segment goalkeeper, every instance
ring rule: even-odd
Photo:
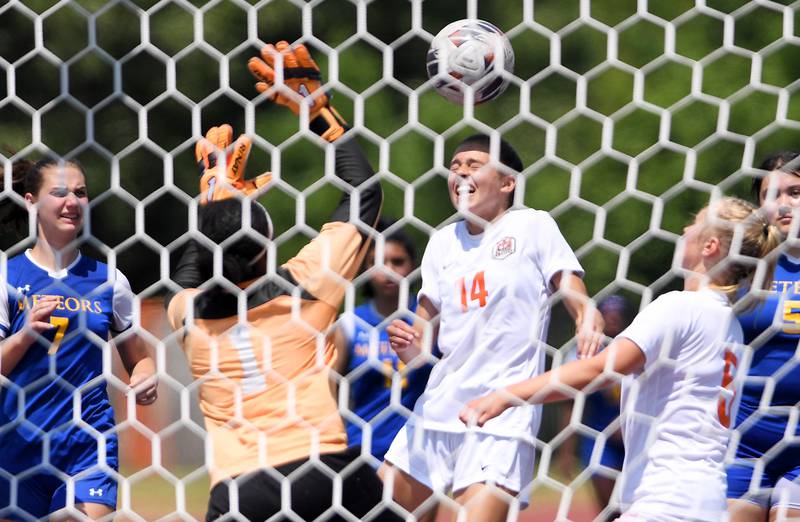
[[[321,85],[319,70],[304,46],[291,47],[285,42],[266,46],[248,65],[259,81],[256,89],[298,114],[307,103],[310,129],[335,146],[335,174],[350,186],[321,232],[294,257],[267,276],[266,247],[273,231],[265,208],[250,198],[269,182],[269,174],[246,182],[243,167],[250,147],[249,138],[239,137],[225,163],[215,158],[231,144],[233,133],[229,126],[213,128],[195,149],[202,169],[199,229],[206,237],[223,246],[222,275],[233,285],[217,282],[197,288],[211,277],[212,264],[198,244],[186,249],[173,279],[185,288],[170,300],[167,313],[173,329],[182,330],[182,343],[194,378],[200,381],[200,400],[211,450],[207,462],[212,484],[206,520],[243,517],[248,520],[265,520],[281,512],[312,521],[338,504],[359,519],[381,502],[382,484],[367,462],[355,463],[361,450],[348,450],[346,434],[329,382],[329,367],[336,358],[334,347],[323,337],[337,316],[346,288],[362,263],[370,238],[363,230],[376,225],[382,201],[381,188],[356,140],[344,135],[345,124],[330,106]],[[333,474],[344,470],[340,500],[334,498]],[[351,215],[351,186],[359,191],[357,214]],[[291,495],[282,499],[282,482],[288,476]],[[284,82],[276,82],[275,74],[282,66]]]

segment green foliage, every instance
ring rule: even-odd
[[[474,108],[474,121],[464,121],[465,109],[443,99],[426,83],[425,54],[431,36],[449,22],[467,16],[467,2],[423,2],[421,34],[412,34],[411,1],[376,0],[365,5],[368,38],[359,34],[357,4],[348,0],[329,0],[313,3],[274,0],[247,14],[254,2],[176,3],[137,0],[129,4],[79,0],[53,8],[54,1],[26,0],[0,15],[0,147],[21,151],[36,140],[57,154],[79,157],[87,166],[92,199],[92,234],[110,247],[122,244],[136,232],[135,203],[144,200],[143,225],[148,238],[117,248],[119,262],[139,291],[158,282],[158,253],[151,242],[176,249],[182,241],[198,179],[192,144],[208,127],[227,122],[258,134],[249,165],[250,176],[273,169],[281,181],[261,198],[275,219],[279,260],[287,259],[307,240],[308,226],[319,229],[338,199],[340,190],[324,180],[325,150],[312,136],[296,137],[300,127],[297,117],[257,96],[246,68],[247,59],[258,52],[259,41],[305,39],[319,62],[337,107],[347,120],[356,124],[355,95],[362,95],[364,132],[361,139],[374,167],[384,173],[385,214],[400,217],[409,206],[416,217],[412,232],[424,242],[427,225],[434,228],[453,215],[444,181],[453,143],[477,129],[497,128],[519,151],[525,164],[523,203],[552,211],[571,245],[580,251],[590,292],[621,290],[616,281],[621,247],[632,248],[625,279],[662,290],[675,282],[661,277],[671,268],[674,237],[708,199],[711,188],[746,197],[749,177],[742,174],[745,137],[755,137],[757,159],[776,148],[797,148],[800,96],[790,91],[784,115],[773,87],[789,87],[800,75],[800,45],[782,39],[782,19],[779,11],[740,0],[709,0],[707,9],[696,9],[691,1],[649,2],[650,17],[635,19],[637,1],[592,0],[592,25],[580,19],[579,0],[536,0],[531,24],[523,20],[522,3],[481,2],[478,15],[509,32],[516,54],[516,82],[499,99]],[[734,49],[723,49],[723,13],[734,16]],[[666,22],[675,23],[675,56],[665,57]],[[608,27],[618,32],[617,63],[608,63]],[[556,155],[563,161],[544,161],[548,124]],[[36,51],[33,15],[42,15],[42,48]],[[663,199],[663,217],[653,220],[655,196]],[[761,53],[760,78],[755,78],[752,51]],[[122,193],[108,192],[116,168]],[[644,105],[632,106],[638,81]],[[34,135],[34,111],[39,111],[41,135]],[[604,121],[608,138],[609,150],[601,150]],[[599,213],[605,213],[605,225],[595,232]],[[557,54],[551,46],[557,32],[561,45]],[[297,221],[299,204],[305,209],[305,220]],[[571,183],[579,200],[569,200]],[[586,92],[578,89],[582,73]],[[419,125],[406,126],[413,116]],[[753,79],[768,87],[753,87]],[[383,140],[381,154],[375,138]]]

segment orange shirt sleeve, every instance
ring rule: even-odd
[[[318,299],[336,308],[340,306],[348,285],[356,274],[363,260],[369,241],[362,236],[354,224],[342,222],[325,223],[317,237],[311,241],[293,258],[284,265],[303,289]]]

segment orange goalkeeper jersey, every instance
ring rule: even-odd
[[[269,466],[273,467],[313,455],[346,450],[346,434],[329,382],[329,367],[335,359],[335,349],[325,335],[336,317],[347,286],[362,262],[368,242],[351,223],[335,222],[324,225],[319,235],[277,271],[277,275],[257,284],[243,284],[247,297],[239,317],[237,297],[233,294],[203,292],[193,289],[183,290],[172,299],[168,313],[173,329],[182,330],[182,343],[194,378],[200,382],[200,403],[213,452],[207,464],[213,486],[224,479]]]

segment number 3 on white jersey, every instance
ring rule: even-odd
[[[732,386],[738,365],[738,359],[732,350],[726,348],[724,356],[724,364],[722,382],[723,391],[720,393],[720,397],[718,403],[718,416],[721,423],[724,427],[729,428],[731,424],[731,410],[735,397],[736,391]]]

